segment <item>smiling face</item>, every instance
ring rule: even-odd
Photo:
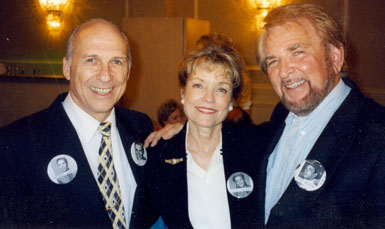
[[[221,65],[211,65],[206,67],[201,64],[196,67],[191,76],[188,77],[187,83],[185,88],[181,90],[181,97],[185,99],[184,107],[184,111],[191,126],[198,128],[213,128],[222,124],[228,113],[228,109],[231,102],[231,98],[232,86],[231,82],[227,76],[224,67]]]
[[[266,39],[266,65],[269,78],[274,89],[277,94],[286,108],[298,115],[302,116],[308,114],[315,109],[328,94],[337,84],[340,78],[339,72],[342,66],[343,60],[343,48],[337,48],[322,41],[314,27],[307,19],[303,19],[299,22],[288,22],[283,25],[273,27],[269,29]]]
[[[73,41],[73,51],[71,64],[63,57],[63,71],[64,75],[70,82],[70,95],[74,102],[83,110],[99,121],[103,121],[108,117],[111,112],[113,107],[121,97],[125,91],[127,81],[129,77],[129,67],[127,53],[127,45],[125,40],[117,29],[111,25],[105,22],[93,22],[80,30]]]

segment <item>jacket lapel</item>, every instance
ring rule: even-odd
[[[129,163],[131,169],[135,178],[136,182],[138,186],[144,184],[144,168],[143,170],[145,164],[141,166],[136,163],[132,157],[136,154],[131,153],[131,148],[133,143],[139,144],[143,144],[144,138],[148,136],[153,129],[149,130],[150,126],[148,128],[140,125],[141,124],[139,120],[135,119],[137,117],[133,115],[130,116],[122,111],[120,107],[115,107],[116,121],[117,128]]]
[[[122,120],[125,118],[117,116],[117,127],[125,153],[136,182],[138,186],[144,181],[144,171],[142,168],[142,166],[138,166],[134,161],[132,157],[131,148],[132,144],[135,142],[138,143],[142,143],[138,140],[137,141],[134,139],[134,135],[131,134],[132,130],[131,131],[130,126],[127,126],[126,121],[128,120]]]
[[[73,211],[76,211],[80,209],[89,208],[94,210],[90,211],[97,214],[94,215],[99,217],[98,221],[105,221],[104,217],[100,217],[103,215],[107,216],[104,211],[104,203],[88,162],[75,129],[67,116],[61,103],[65,96],[62,95],[63,99],[59,96],[51,106],[48,111],[49,113],[47,123],[51,124],[47,128],[47,133],[43,136],[48,136],[46,143],[46,149],[52,153],[52,157],[47,158],[47,165],[52,158],[60,154],[65,154],[71,156],[75,161],[78,168],[76,176],[70,183],[64,185],[69,190],[68,195],[69,195],[68,199],[73,199],[77,201],[77,203],[67,205],[69,209],[72,205],[74,207]],[[61,136],[58,138],[52,138],[51,133],[56,133],[55,136]],[[85,212],[81,214],[91,214]]]
[[[164,182],[168,182],[167,187],[175,187],[170,193],[170,198],[168,201],[172,202],[173,209],[170,209],[170,212],[176,212],[179,214],[171,216],[176,225],[191,225],[188,212],[188,195],[187,172],[187,155],[185,146],[186,130],[186,124],[181,132],[175,136],[172,140],[168,140],[165,144],[168,144],[163,148],[168,150],[162,157],[164,160],[164,165],[167,171],[168,177],[164,177]],[[183,161],[176,163],[170,162],[174,159],[183,159]]]

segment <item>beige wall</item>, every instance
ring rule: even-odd
[[[172,17],[136,17],[132,18],[125,18],[123,21],[123,29],[128,36],[132,47],[132,53],[133,65],[131,74],[126,92],[123,97],[123,106],[144,112],[149,115],[155,124],[157,123],[156,112],[158,106],[165,101],[170,98],[180,99],[178,81],[177,76],[179,63],[188,49],[192,47],[198,38],[203,34],[207,34],[209,30],[209,23],[206,21],[188,18]]]
[[[10,123],[20,118],[46,108],[50,105],[57,96],[59,94],[68,90],[68,84],[66,80],[50,79],[17,79],[0,77],[0,127]]]
[[[351,73],[352,77],[367,94],[375,99],[385,105],[385,66],[384,62],[385,58],[385,22],[384,24],[385,1],[380,0],[366,1],[350,0],[348,5],[349,25],[347,32],[347,38],[348,46],[347,59],[351,69]]]
[[[189,17],[194,18],[194,0],[129,0],[129,17]]]
[[[278,100],[271,88],[268,79],[257,68],[255,58],[255,41],[257,31],[253,30],[253,13],[246,7],[245,0],[129,0],[129,13],[132,18],[149,18],[157,16],[169,21],[177,20],[182,23],[177,17],[184,16],[191,17],[198,13],[199,19],[207,21],[210,25],[210,32],[222,32],[232,37],[242,53],[249,68],[251,77],[253,97],[252,117],[255,123],[259,123],[268,119],[275,104]],[[65,44],[69,34],[76,25],[92,17],[103,17],[116,23],[120,26],[125,14],[125,1],[84,0],[75,2],[75,9],[71,15],[71,21],[67,18],[65,31],[58,38],[49,37],[43,28],[44,20],[37,14],[36,7],[32,2],[25,3],[21,1],[5,1],[0,8],[0,15],[2,22],[0,26],[0,60],[16,58],[31,60],[50,60],[59,61],[65,53]],[[183,35],[186,31],[182,29],[172,31],[166,26],[158,27],[154,35],[146,36],[145,32],[152,26],[145,24],[136,29],[143,35],[135,34],[129,34],[132,44],[134,63],[127,93],[123,100],[123,105],[148,113],[154,120],[156,107],[167,97],[179,97],[176,76],[177,67],[187,47],[193,44],[196,37],[184,40]],[[310,2],[319,4],[324,7],[341,23],[345,25],[347,40],[347,60],[352,70],[350,75],[363,88],[366,93],[385,105],[385,66],[382,62],[385,58],[385,26],[383,22],[383,13],[385,9],[385,1],[381,0],[366,1],[354,0],[304,0],[301,2]],[[59,92],[67,89],[65,81],[10,80],[5,78],[0,80],[0,125],[47,107]],[[205,26],[195,26],[193,34],[199,34],[204,33]],[[128,31],[137,25],[131,25],[124,30]],[[60,74],[60,66],[53,71]],[[189,29],[179,24],[178,28]],[[194,11],[196,1],[198,8]],[[35,23],[24,23],[29,20]],[[20,11],[21,15],[17,16]]]

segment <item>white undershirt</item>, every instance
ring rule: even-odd
[[[221,154],[222,144],[222,136],[220,136],[220,141],[212,157],[208,170],[206,171],[199,166],[193,159],[191,154],[187,149],[187,134],[186,135],[187,168],[188,194],[188,205],[189,217],[192,224],[193,228],[219,228],[217,229],[231,228],[230,213],[228,204],[226,184],[224,171],[223,158]],[[189,126],[187,122],[187,133],[189,130]]]
[[[99,150],[102,136],[98,129],[100,122],[95,119],[79,107],[72,99],[69,92],[68,95],[62,104],[79,137],[82,146],[95,179],[97,178],[97,173]],[[114,164],[118,179],[121,191],[124,208],[125,212],[126,224],[130,226],[130,221],[131,215],[135,192],[137,185],[131,169],[129,165],[128,160],[121,141],[119,133],[116,126],[115,112],[114,109],[105,121],[111,122],[111,133],[112,149]]]

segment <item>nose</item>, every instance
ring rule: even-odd
[[[208,102],[209,103],[213,103],[215,101],[214,92],[211,90],[206,90],[205,94],[204,95],[204,101]]]
[[[289,76],[294,72],[294,68],[293,63],[289,60],[282,60],[280,61],[279,70],[279,74],[281,78],[285,78]]]
[[[101,63],[100,70],[99,75],[98,75],[100,80],[104,82],[107,82],[111,80],[112,76],[111,77],[110,67],[108,63],[103,63],[102,65]]]

